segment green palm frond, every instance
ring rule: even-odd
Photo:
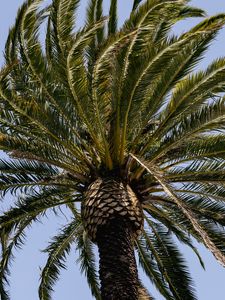
[[[62,189],[58,188],[51,187],[51,188],[38,192],[34,190],[32,194],[26,197],[20,196],[14,206],[8,210],[2,215],[0,217],[0,228],[6,230],[4,231],[11,232],[15,228],[25,219],[30,216],[36,218],[40,215],[44,215],[47,209],[53,209],[67,203],[75,202],[78,196],[71,197],[71,193],[69,193],[67,188]]]
[[[67,57],[68,81],[71,92],[74,98],[74,103],[77,107],[78,112],[88,128],[89,132],[92,137],[96,139],[96,137],[91,126],[91,121],[96,121],[96,118],[93,112],[93,104],[90,99],[88,94],[87,85],[87,75],[84,60],[82,56],[84,49],[92,39],[100,28],[104,25],[105,22],[104,19],[99,21],[86,30],[81,31],[77,36],[77,38]]]
[[[225,216],[224,218],[225,212],[225,207],[224,203],[219,203],[214,201],[214,197],[213,199],[209,199],[201,197],[193,196],[194,197],[188,196],[184,197],[184,195],[182,198],[184,202],[186,202],[191,209],[200,217],[198,218],[203,220],[206,219],[210,222],[215,223],[215,224],[225,226]],[[184,190],[188,195],[188,191]],[[178,193],[179,195],[179,190]]]
[[[14,193],[18,190],[24,192],[31,187],[40,186],[45,186],[52,185],[53,181],[57,182],[57,179],[59,175],[59,171],[55,168],[51,166],[46,164],[33,161],[20,160],[14,161],[0,160],[0,172],[1,176],[0,183],[0,190],[3,195],[9,190]]]
[[[194,290],[193,285],[191,281],[190,276],[186,268],[184,260],[180,252],[176,247],[173,241],[167,231],[157,224],[155,224],[148,220],[148,224],[152,230],[152,234],[150,233],[144,232],[144,237],[147,246],[158,266],[164,279],[167,283],[169,288],[170,289],[174,299],[185,299],[186,296],[189,299],[196,299],[196,296],[194,294]]]
[[[198,219],[198,218],[192,210],[182,201],[176,193],[171,185],[166,182],[164,173],[157,168],[154,164],[146,162],[140,159],[133,155],[131,156],[150,173],[158,182],[161,186],[165,193],[168,195],[172,202],[174,202],[184,215],[190,222],[192,224],[193,228],[200,237],[205,245],[205,246],[209,248],[214,255],[222,265],[225,265],[225,257],[223,253],[220,248],[217,247],[217,246],[207,233],[203,225]]]
[[[184,115],[184,112],[190,112],[194,105],[201,105],[205,101],[210,98],[211,94],[209,93],[220,93],[224,91],[222,86],[224,81],[223,75],[224,77],[224,57],[213,62],[208,68],[205,72],[199,72],[195,74],[189,78],[185,78],[184,81],[179,82],[178,86],[176,87],[170,103],[169,104],[167,110],[171,118],[172,116],[178,119],[178,115]],[[175,115],[171,112],[176,110]],[[205,90],[208,93],[204,93]],[[167,119],[170,117],[168,115]],[[201,92],[201,96],[199,95]]]
[[[59,174],[58,170],[54,166],[46,164],[47,163],[41,163],[34,161],[19,160],[19,161],[11,161],[0,159],[0,172],[3,173],[11,174],[22,173],[39,174],[40,176],[42,175],[47,177],[57,175]]]
[[[7,136],[2,134],[0,142],[0,149],[8,152],[11,158],[29,161],[34,160],[40,163],[45,163],[49,165],[55,166],[68,172],[80,180],[84,182],[86,181],[84,175],[84,170],[81,162],[78,167],[79,160],[76,160],[72,157],[63,151],[64,149],[59,148],[57,144],[53,143],[50,145],[43,140],[37,140],[33,138],[24,140],[23,138]]]
[[[0,172],[1,176],[0,181],[0,190],[3,195],[7,193],[5,192],[12,191],[10,192],[16,195],[17,191],[25,193],[31,190],[31,191],[35,190],[35,187],[41,188],[54,186],[57,187],[73,189],[80,184],[74,181],[76,175],[74,175],[69,172],[61,172],[57,169],[47,164],[28,160],[19,160],[15,160],[7,161],[0,160]]]
[[[171,201],[169,197],[164,197],[166,196],[162,197],[163,201],[161,204],[164,212],[170,220],[171,219],[175,219],[178,227],[185,233],[189,236],[194,239],[199,243],[203,243],[202,239],[200,237],[194,229],[189,219],[186,218],[179,208]]]
[[[157,263],[153,260],[152,256],[145,242],[146,241],[142,239],[138,241],[136,241],[136,245],[139,258],[139,263],[149,278],[159,291],[166,299],[170,300],[174,299],[167,285],[164,281],[162,277],[161,272],[158,267]]]
[[[201,226],[218,250],[216,250],[224,255],[225,244],[224,237],[224,225],[219,225],[218,218],[216,219],[215,220],[206,214],[204,214],[204,211],[198,212],[198,210],[193,210],[193,212],[201,225]],[[176,218],[178,224],[179,223],[182,229],[186,231],[192,236],[200,243],[204,243],[202,239],[197,235],[195,231],[193,231],[193,228],[191,224],[180,212],[176,207],[172,207],[172,209],[168,206],[166,207],[165,205],[165,209],[167,214],[171,219]],[[193,208],[194,204],[192,207],[190,206],[192,208]],[[222,219],[224,218],[222,215]],[[214,207],[215,209],[215,204]]]
[[[215,103],[209,104],[195,110],[195,112],[191,113],[187,116],[183,116],[183,117],[179,123],[168,130],[167,134],[164,135],[163,140],[159,142],[158,147],[153,148],[154,153],[151,153],[152,160],[158,159],[170,150],[179,148],[180,145],[187,141],[192,140],[199,136],[214,130],[219,132],[223,130],[224,126],[224,99]]]
[[[125,55],[120,82],[119,92],[120,102],[124,104],[120,108],[121,112],[120,121],[122,129],[121,138],[121,146],[120,155],[122,162],[126,143],[128,119],[129,117],[133,118],[132,113],[132,104],[136,102],[136,98],[133,102],[133,96],[139,83],[145,80],[141,80],[146,71],[146,65],[145,61],[150,59],[156,54],[151,50],[153,44],[160,44],[161,37],[157,37],[158,33],[159,19],[155,16],[161,11],[168,23],[172,23],[179,13],[181,8],[179,5],[174,2],[172,6],[170,1],[166,2],[162,6],[157,0],[150,5],[147,1],[141,8],[143,11],[139,19],[139,12],[131,25],[136,27],[136,32],[131,41],[125,54]],[[146,55],[146,47],[147,49],[147,55]],[[145,54],[142,54],[143,50]],[[119,114],[118,110],[117,114]]]
[[[59,44],[59,47],[62,52],[63,53],[70,48],[73,41],[73,32],[75,25],[75,20],[76,12],[78,8],[80,0],[71,0],[73,1],[63,0],[65,1],[53,0],[51,20],[54,25],[54,31]]]
[[[109,15],[108,32],[108,34],[109,36],[116,33],[117,29],[117,0],[111,0]]]
[[[213,199],[219,201],[219,202],[224,201],[224,196],[225,190],[223,182],[220,182],[217,186],[213,183],[203,182],[200,183],[196,182],[192,182],[184,184],[183,189],[188,191],[186,192],[188,193],[192,193],[196,195],[201,195],[205,197]]]
[[[217,161],[209,159],[208,160],[204,159],[204,160],[200,161],[202,160],[195,161],[189,164],[185,167],[175,167],[169,171],[168,172],[166,176],[168,179],[176,181],[177,178],[178,180],[177,174],[179,177],[180,181],[184,181],[183,182],[192,180],[193,181],[198,181],[202,179],[202,181],[207,180],[208,178],[209,182],[213,179],[212,178],[216,181],[224,182],[224,162],[218,159]]]
[[[57,135],[56,130],[51,127],[50,123],[53,121],[51,116],[43,114],[43,110],[41,113],[40,110],[40,106],[39,108],[37,107],[35,102],[33,102],[31,97],[31,102],[29,106],[26,104],[29,102],[29,98],[24,101],[20,101],[22,100],[21,96],[19,96],[14,93],[11,93],[8,89],[8,91],[4,90],[4,94],[2,93],[3,98],[10,104],[17,113],[23,116],[25,120],[29,123],[33,123],[38,131],[43,134],[46,134],[49,139],[51,140],[51,139],[58,144],[58,147],[63,147],[66,152],[70,148],[69,144],[66,145]],[[7,80],[6,78],[2,78],[1,84],[2,83],[4,82],[7,86]],[[46,122],[42,122],[43,118],[45,118]]]
[[[98,51],[100,46],[104,41],[105,36],[104,27],[97,29],[96,35],[91,39],[91,40],[88,45],[86,52],[86,54],[88,62],[88,74],[89,80],[88,82],[90,91],[91,91],[91,87],[93,66],[96,60],[98,55]],[[86,16],[87,14],[86,19],[87,27],[90,27],[97,22],[99,22],[103,17],[103,0],[90,0],[88,6]]]
[[[191,248],[198,258],[199,262],[203,269],[205,269],[204,263],[198,251],[194,245],[193,245],[192,241],[189,236],[188,233],[184,232],[184,230],[180,224],[173,219],[169,217],[163,207],[162,208],[157,206],[150,203],[145,203],[144,205],[144,209],[148,216],[147,219],[148,221],[148,217],[152,217],[156,220],[158,221],[167,228],[169,233],[173,233],[179,241],[180,242],[186,245]]]
[[[164,169],[169,169],[174,166],[178,165],[192,161],[200,160],[201,161],[205,159],[224,159],[224,138],[223,134],[215,134],[211,136],[200,136],[187,142],[174,151],[168,152],[163,159]]]
[[[50,112],[54,119],[50,119],[49,123],[56,123],[55,116],[57,112],[57,116],[59,112],[62,117],[62,128],[66,128],[68,122],[71,122],[67,114],[59,103],[59,99],[55,99],[54,95],[51,94],[43,79],[49,77],[47,70],[47,66],[44,58],[41,52],[41,47],[38,43],[37,38],[36,40],[35,35],[38,29],[38,25],[35,24],[36,19],[35,12],[35,5],[34,10],[31,4],[30,8],[24,16],[22,23],[22,40],[24,48],[24,52],[26,56],[29,66],[33,74],[35,79],[38,81],[41,88],[46,96],[49,100],[49,107],[46,107],[45,112]],[[71,130],[69,129],[66,134],[65,130],[61,133],[64,139],[71,134]],[[77,151],[81,153],[81,150],[73,143],[72,149],[77,148]],[[56,113],[52,109],[52,106],[55,107]],[[25,28],[30,28],[30,30],[26,32]],[[67,143],[66,147],[70,146]],[[56,136],[55,134],[50,136]],[[59,130],[59,127],[56,129]]]
[[[187,74],[197,63],[199,61],[215,35],[213,32],[212,34],[200,36],[187,43],[183,48],[182,53],[178,52],[173,54],[173,59],[168,60],[168,67],[163,69],[159,76],[156,71],[159,65],[155,64],[155,70],[139,84],[133,95],[133,102],[130,113],[129,123],[133,126],[134,115],[137,103],[140,103],[141,108],[139,120],[137,120],[138,126],[134,132],[129,132],[130,138],[131,139],[135,137],[135,142],[140,139],[144,139],[143,134],[143,130],[145,131],[148,129],[149,121],[152,117],[156,122],[160,124],[160,119],[155,116],[164,103],[166,97],[173,85]],[[149,79],[155,75],[155,80]],[[177,68],[177,64],[179,64],[179,68]],[[165,61],[161,64],[165,64]]]
[[[93,251],[93,245],[92,243],[87,236],[84,230],[78,235],[78,236],[76,240],[77,244],[76,249],[78,250],[79,256],[77,262],[80,266],[81,272],[84,273],[87,278],[87,281],[90,287],[92,294],[95,298],[97,300],[101,300],[99,284],[95,264],[95,255]]]
[[[197,58],[197,61],[215,36],[215,33],[224,25],[224,15],[218,15],[216,18],[212,17],[212,18],[203,22],[203,25],[195,28],[185,35],[177,39],[172,39],[171,42],[166,44],[164,48],[153,56],[153,58],[149,60],[147,65],[139,76],[137,81],[133,87],[133,94],[138,90],[139,84],[141,94],[139,98],[142,102],[145,99],[155,99],[154,95],[148,94],[146,96],[146,85],[149,91],[154,90],[157,81],[157,74],[163,65],[163,70],[166,70],[165,66],[172,63],[175,54],[181,55],[179,44],[182,48],[190,46],[192,42],[198,49],[194,55],[190,57],[190,51],[187,51],[187,58],[190,59],[190,68],[192,65],[192,58],[194,63]],[[198,97],[196,99],[195,108],[209,98],[209,92],[208,87],[213,89],[217,88],[215,86],[214,76],[222,80],[222,69],[223,59],[221,59],[219,65],[216,61],[208,73],[209,79],[212,79],[204,90],[208,93],[202,95],[201,100],[197,101]],[[166,123],[170,115],[173,122],[177,120],[176,115],[172,115],[168,107],[163,111],[167,116],[167,118],[159,119],[159,125],[152,138],[149,139],[148,144],[154,143],[154,138],[166,133],[163,130]],[[153,112],[150,110],[150,114],[146,118],[145,125],[146,127],[153,114],[157,112],[157,109],[164,104],[164,98],[159,98],[160,102],[156,101],[152,106],[157,105]],[[186,67],[185,56],[181,64],[181,67],[184,63],[184,69],[179,70],[175,69],[175,73],[181,71],[180,75],[185,71]],[[179,103],[188,107],[189,103],[187,104],[179,100],[177,103]],[[171,106],[171,109],[177,112],[179,111],[177,107]],[[182,81],[178,81],[178,87],[181,82],[186,82],[186,78]],[[176,81],[176,77],[179,73],[175,75],[173,86]],[[198,48],[198,43],[203,46]],[[161,76],[158,80],[158,82],[161,81]],[[220,83],[218,80],[217,87],[218,87]],[[190,96],[189,101],[193,101],[192,99]],[[198,87],[197,81],[195,88]],[[166,93],[170,92],[169,88]],[[191,88],[187,91],[191,92]],[[141,131],[145,128],[141,127]],[[148,83],[153,81],[153,84]],[[200,90],[197,91],[201,94]],[[157,91],[161,91],[159,88]],[[204,80],[202,82],[203,85]]]
[[[4,229],[1,229],[1,235],[2,245],[4,245],[2,248],[2,254],[0,266],[0,295],[2,300],[8,300],[10,299],[8,293],[6,289],[6,287],[9,283],[7,278],[10,274],[10,264],[13,258],[14,258],[13,251],[16,248],[21,248],[24,242],[25,234],[24,232],[26,228],[30,226],[31,224],[35,219],[35,217],[27,217],[18,225],[14,235],[11,237]]]
[[[133,7],[132,11],[133,10],[135,10],[142,0],[134,0]]]
[[[50,244],[47,249],[44,250],[44,252],[48,253],[48,259],[46,264],[42,271],[41,278],[41,282],[39,288],[39,298],[42,300],[46,300],[51,299],[51,293],[53,290],[53,286],[57,280],[59,276],[60,269],[65,268],[66,256],[70,253],[71,245],[74,241],[80,229],[81,225],[80,220],[75,219],[69,224],[63,228],[59,235],[55,236]]]
[[[114,154],[115,158],[118,151],[120,137],[119,128],[118,130],[119,125],[118,121],[119,115],[117,114],[114,118],[118,106],[116,97],[117,91],[114,90],[115,96],[111,94],[112,89],[112,79],[109,75],[115,67],[114,62],[112,59],[115,55],[115,53],[120,53],[121,49],[123,50],[132,38],[136,31],[130,31],[132,32],[119,33],[111,38],[101,52],[94,66],[93,71],[92,92],[92,96],[97,118],[96,122],[101,130],[101,135],[103,139],[105,147],[105,152],[108,166],[112,169],[112,159],[109,152],[109,144],[106,138],[107,130],[109,126],[108,122],[112,117],[112,122],[115,122],[116,126],[115,132],[113,132],[113,139],[114,135],[117,143],[112,149],[117,152]],[[112,103],[114,99],[117,103]],[[116,84],[114,84],[116,89],[117,88]],[[113,96],[111,101],[110,96]]]

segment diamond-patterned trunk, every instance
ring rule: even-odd
[[[98,245],[100,258],[100,275],[102,300],[139,300],[139,290],[140,286],[138,278],[137,269],[134,252],[134,241],[139,235],[143,228],[143,215],[141,205],[132,189],[127,184],[115,179],[108,178],[106,179],[98,179],[90,185],[86,193],[85,200],[82,207],[82,215],[84,226],[91,240]]]

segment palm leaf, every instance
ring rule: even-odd
[[[133,10],[135,10],[142,0],[134,0],[133,7],[132,11]]]
[[[101,300],[98,278],[95,266],[95,259],[93,249],[93,245],[91,241],[88,238],[85,232],[83,230],[77,238],[76,243],[77,241],[77,246],[76,248],[79,252],[79,257],[77,261],[80,265],[81,272],[85,274],[87,278],[88,285],[89,285],[92,292],[92,294],[97,300]]]
[[[173,188],[165,181],[163,173],[158,170],[156,166],[147,163],[142,161],[135,156],[133,154],[132,157],[146,169],[150,173],[155,177],[162,187],[165,192],[178,207],[183,213],[185,216],[191,223],[194,229],[200,236],[206,247],[209,248],[219,262],[224,266],[225,264],[225,256],[213,241],[207,233],[207,232],[202,225],[198,220],[194,213],[191,210],[176,194],[173,190]]]
[[[19,225],[13,237],[10,237],[10,242],[9,239],[8,234],[5,233],[4,229],[1,230],[1,239],[5,239],[4,243],[6,243],[6,246],[2,248],[2,255],[0,265],[0,295],[2,300],[8,300],[10,299],[7,291],[6,290],[5,285],[8,285],[8,280],[7,278],[10,274],[9,266],[11,261],[14,257],[12,251],[16,248],[21,248],[24,242],[25,235],[24,231],[35,219],[35,217],[27,217],[29,218],[24,218],[24,219]]]
[[[192,282],[191,283],[190,277],[181,254],[176,247],[174,243],[170,237],[164,229],[159,225],[151,222],[147,220],[149,225],[153,231],[153,235],[144,232],[144,236],[146,240],[147,245],[151,251],[153,256],[157,262],[164,278],[168,284],[169,287],[173,295],[174,299],[185,299],[186,296],[189,299],[196,299]]]
[[[41,282],[39,288],[39,298],[42,300],[46,300],[51,299],[51,293],[53,290],[53,286],[57,280],[59,275],[60,269],[65,268],[65,264],[66,256],[70,253],[71,245],[74,241],[80,229],[81,224],[79,220],[73,220],[72,222],[63,228],[60,234],[54,237],[52,243],[43,251],[48,253],[48,259],[46,264],[42,272],[41,278]]]
[[[117,29],[117,0],[111,0],[109,15],[108,32],[108,34],[109,36],[116,33]]]
[[[172,295],[168,287],[162,278],[160,270],[158,268],[157,264],[153,261],[151,256],[149,252],[143,239],[142,239],[136,242],[136,244],[139,258],[139,262],[141,266],[150,279],[159,291],[166,299],[171,300],[173,299]]]
[[[45,214],[47,209],[52,208],[68,203],[77,201],[69,194],[67,189],[57,188],[52,187],[39,192],[34,190],[32,194],[28,196],[24,197],[20,197],[14,207],[11,208],[2,215],[0,217],[0,228],[8,231],[6,232],[11,232],[21,222],[29,216],[31,217]]]
[[[52,15],[52,21],[55,25],[54,29],[57,36],[60,48],[63,53],[66,49],[71,47],[71,45],[73,38],[73,32],[75,20],[75,14],[80,2],[79,0],[54,0],[52,6],[53,10]]]
[[[184,232],[184,230],[176,220],[174,220],[167,215],[166,211],[164,211],[164,208],[157,207],[156,205],[152,205],[149,203],[145,203],[144,205],[144,209],[149,215],[162,224],[168,229],[168,233],[173,233],[180,242],[186,245],[191,248],[198,258],[199,262],[203,269],[205,269],[204,263],[197,249],[196,249],[187,233]]]

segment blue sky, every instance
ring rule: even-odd
[[[37,289],[39,280],[40,268],[44,263],[47,257],[43,254],[40,254],[40,250],[46,247],[50,237],[56,234],[57,228],[66,223],[67,217],[65,212],[65,215],[57,218],[50,214],[43,221],[43,223],[39,223],[27,232],[28,235],[27,242],[22,251],[15,251],[16,259],[12,266],[11,287],[11,300],[38,300]],[[187,248],[181,248],[189,264],[191,273],[194,277],[197,293],[199,300],[225,300],[225,270],[216,262],[211,254],[201,246],[199,246],[200,251],[205,261],[206,267],[206,271],[202,270],[196,257]],[[76,264],[77,255],[75,253],[75,249],[72,249],[71,255],[68,259],[68,271],[62,271],[62,277],[55,288],[54,300],[63,300],[61,299],[72,300],[76,299],[83,300],[91,300],[92,298],[85,282],[85,278],[79,274],[79,268]],[[9,28],[13,23],[18,7],[22,4],[23,0],[1,0],[0,21],[0,65],[3,65],[3,56],[2,52]],[[206,55],[206,57],[199,66],[203,68],[216,57],[225,55],[225,29],[223,29]],[[225,0],[193,0],[191,3],[206,10],[209,16],[221,12],[225,12]],[[119,15],[121,20],[125,18],[129,13],[132,2],[131,0],[118,0],[119,4]],[[180,32],[193,25],[193,20],[186,22],[180,22],[175,30]],[[154,289],[146,278],[143,278],[145,285],[150,290],[157,300],[163,299]],[[82,21],[85,9],[86,0],[81,0],[81,7],[79,15],[79,22]],[[7,197],[6,202],[13,200]],[[105,0],[107,8],[109,0]],[[4,205],[0,204],[0,211]]]

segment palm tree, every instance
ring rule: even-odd
[[[7,277],[13,249],[22,245],[26,228],[42,218],[49,209],[59,214],[63,205],[71,211],[72,217],[66,226],[53,239],[45,251],[49,256],[41,274],[39,296],[41,300],[51,300],[51,293],[71,246],[75,244],[80,256],[79,260],[93,295],[96,299],[109,300],[121,300],[153,299],[139,281],[135,254],[136,250],[141,266],[162,295],[167,299],[197,300],[185,260],[176,245],[177,240],[189,246],[197,255],[203,267],[203,262],[192,242],[193,238],[207,247],[221,264],[225,266],[225,171],[225,139],[224,135],[225,117],[224,97],[225,75],[225,58],[216,59],[205,71],[195,71],[195,67],[225,22],[225,13],[207,18],[202,10],[188,5],[188,0],[135,0],[130,16],[121,27],[117,27],[117,0],[111,0],[109,18],[103,17],[102,0],[89,0],[85,25],[80,29],[74,30],[79,0],[53,0],[49,6],[43,8],[41,0],[27,0],[19,10],[14,26],[9,33],[5,49],[5,63],[0,76],[0,146],[10,157],[0,162],[0,188],[3,196],[9,192],[17,196],[17,202],[0,216],[2,256],[0,271],[0,294],[2,300],[10,299],[7,293]],[[178,36],[171,33],[172,26],[178,21],[190,17],[204,17],[203,21],[188,31]],[[99,280],[95,265],[93,242],[97,245],[99,252]],[[44,25],[46,29],[44,48],[39,39],[39,34]]]

